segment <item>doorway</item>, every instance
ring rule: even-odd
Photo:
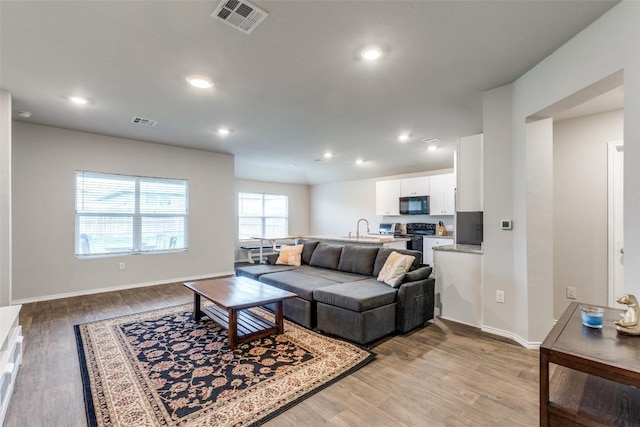
[[[621,141],[623,137],[624,110],[600,111],[592,110],[594,114],[567,116],[560,114],[554,117],[553,157],[554,167],[553,175],[554,209],[553,221],[554,283],[553,289],[554,301],[554,318],[559,318],[571,301],[607,306],[611,306],[618,290],[608,284],[614,276],[619,284],[619,289],[623,289],[622,268],[615,270],[611,266],[621,267],[621,257],[623,225],[622,218],[622,186],[618,184],[618,221],[612,223],[613,214],[609,210],[609,197],[614,194],[609,188],[609,174],[611,170],[607,153],[611,150],[611,163],[616,158],[616,165],[623,166],[623,152],[614,149],[607,141]],[[610,258],[614,250],[609,247],[615,241],[618,246],[617,250],[619,255],[615,263]],[[622,167],[616,167],[617,179],[610,182],[622,183]],[[609,229],[614,223],[618,231],[615,237]]]
[[[624,196],[623,190],[624,168],[624,146],[622,140],[608,143],[608,269],[609,273],[608,284],[608,305],[611,307],[622,308],[627,308],[616,303],[615,299],[624,294],[624,235],[623,218]]]

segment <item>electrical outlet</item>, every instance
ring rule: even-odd
[[[124,270],[125,268],[126,267],[124,262],[120,262],[119,265],[119,270]]]
[[[496,290],[496,302],[501,303],[505,303],[505,298],[504,291],[498,290]]]
[[[566,297],[569,299],[576,299],[577,297],[577,292],[575,287],[567,287],[566,290]]]

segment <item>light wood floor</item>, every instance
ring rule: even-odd
[[[378,354],[375,360],[355,373],[312,396],[269,422],[267,426],[515,426],[538,426],[538,352],[525,349],[514,343],[453,322],[437,320],[434,323],[406,334],[387,338],[373,344],[370,348]],[[162,285],[23,305],[20,317],[24,335],[24,356],[4,425],[8,427],[43,426],[69,427],[86,425],[81,381],[73,325],[192,301],[192,293],[179,284]]]

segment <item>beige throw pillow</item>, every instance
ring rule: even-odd
[[[276,264],[282,265],[299,266],[301,265],[301,257],[303,248],[302,244],[294,246],[282,246],[280,250],[279,256],[276,262]]]
[[[404,255],[394,251],[390,254],[381,270],[377,279],[393,287],[398,287],[398,280],[403,274],[409,270],[415,259],[415,256]]]

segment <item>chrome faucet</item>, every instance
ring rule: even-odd
[[[358,220],[357,225],[356,235],[356,239],[359,239],[360,237],[359,227],[361,221],[365,221],[367,228],[367,233],[370,233],[369,224],[368,220],[364,218],[362,218]]]

